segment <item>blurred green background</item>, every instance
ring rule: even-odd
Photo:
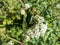
[[[23,45],[18,43],[21,42],[25,43],[23,44],[26,45],[60,45],[60,0],[0,0],[0,44],[3,45],[11,45],[13,44],[7,44],[10,40],[13,41],[14,44],[13,45]],[[34,38],[27,42],[26,43],[24,39],[26,38],[22,36],[23,32],[24,34],[26,30],[30,28],[32,28],[32,26],[36,24],[37,21],[33,22],[35,21],[31,22],[31,24],[29,24],[30,21],[32,16],[35,17],[33,16],[38,15],[44,17],[45,21],[43,22],[46,23],[47,21],[48,25],[48,28],[44,36],[45,37],[39,37],[39,39],[36,39]],[[30,4],[30,8],[25,11],[27,13],[25,15],[21,15],[21,9],[25,9],[24,6],[26,3]]]

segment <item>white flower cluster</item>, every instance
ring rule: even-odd
[[[42,22],[40,28],[41,28],[40,32],[42,33],[40,33],[42,37],[43,37],[47,29],[47,24],[44,24]]]
[[[39,38],[40,36],[40,32],[39,25],[36,25],[34,29],[33,28],[34,36],[35,38]]]
[[[25,10],[26,9],[29,9],[30,7],[30,5],[29,4],[25,4],[24,8],[25,6],[25,9],[22,9],[21,10],[20,14],[21,12],[21,15],[25,15]]]
[[[15,44],[11,41],[10,41],[6,44],[9,45],[13,45]]]
[[[40,33],[39,30],[38,30],[32,29],[34,30],[29,30],[27,31],[27,35],[31,38],[39,38],[40,37]]]
[[[38,20],[38,25],[37,23],[33,29],[28,29],[28,30],[26,34],[31,38],[39,38],[40,36],[43,37],[47,29],[47,24],[42,23],[44,22],[44,18],[38,15],[37,14],[34,18]]]

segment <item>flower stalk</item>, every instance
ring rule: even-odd
[[[0,34],[2,36],[14,41],[22,45],[23,45],[25,44],[15,39],[3,34]]]

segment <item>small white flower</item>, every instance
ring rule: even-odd
[[[60,8],[60,4],[57,4],[56,7],[59,8]]]
[[[44,35],[47,29],[47,25],[42,23],[41,26],[41,31],[40,29],[41,34],[40,32],[41,36],[45,36]]]
[[[36,32],[35,38],[39,38],[40,36],[40,32],[38,32],[37,34]]]
[[[25,9],[31,8],[30,7],[30,5],[29,4],[25,4]]]
[[[29,36],[32,38],[34,38],[34,34]]]
[[[24,15],[25,14],[25,10],[23,8],[21,11],[21,15]]]
[[[35,29],[34,30],[34,31],[39,32],[39,25],[36,25]]]
[[[31,33],[33,31],[29,29],[28,29],[27,33]]]
[[[35,38],[39,38],[40,36],[40,32],[39,32],[35,34]]]
[[[41,23],[41,29],[47,29],[47,24],[45,24]]]
[[[29,29],[27,32],[28,35],[33,35],[33,31]]]
[[[41,29],[40,32],[42,33],[40,33],[42,37],[43,37],[46,31],[47,30]]]
[[[11,41],[10,41],[6,44],[9,45],[13,45],[15,44]]]
[[[40,16],[39,19],[39,23],[40,23],[44,22],[44,18]]]
[[[39,37],[37,36],[39,35],[35,35],[35,38]]]
[[[38,32],[37,35],[40,36],[40,32]]]

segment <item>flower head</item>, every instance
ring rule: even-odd
[[[35,38],[39,38],[40,36],[40,32],[36,32],[38,33],[35,33]]]
[[[25,10],[23,8],[21,11],[21,15],[25,15]]]
[[[40,23],[44,22],[44,18],[40,16],[39,19],[39,23]]]
[[[33,35],[33,31],[29,29],[27,32],[27,34],[30,35],[28,36]]]
[[[41,31],[40,29],[41,34],[40,32],[41,36],[45,36],[44,35],[47,29],[47,25],[42,23],[41,26]]]
[[[30,5],[29,4],[25,4],[25,9],[31,8],[30,7]]]

